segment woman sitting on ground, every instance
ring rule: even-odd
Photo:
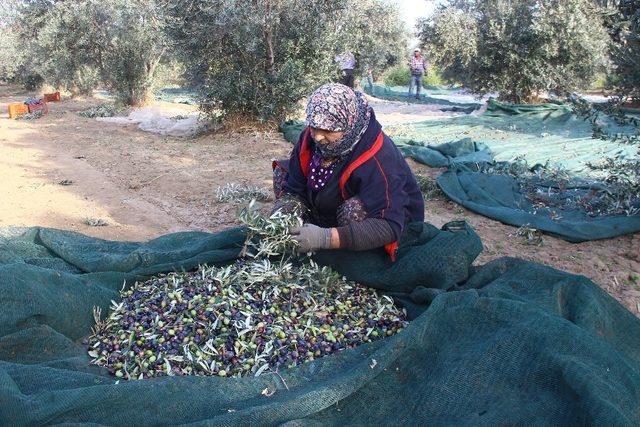
[[[341,84],[331,83],[319,87],[309,99],[306,111],[308,125],[294,148],[290,160],[274,163],[274,188],[277,200],[274,209],[289,212],[298,209],[302,212],[305,225],[290,231],[300,245],[301,253],[320,249],[335,249],[366,250],[384,247],[393,259],[404,226],[410,222],[424,221],[424,202],[415,178],[407,163],[391,139],[383,133],[372,109],[363,95]]]

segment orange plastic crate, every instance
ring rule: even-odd
[[[16,118],[21,115],[29,113],[29,110],[28,106],[23,103],[15,103],[13,104],[9,104],[8,109],[9,114],[9,118]]]
[[[60,93],[58,90],[57,92],[48,94],[44,94],[44,98],[45,102],[57,102],[61,101],[61,98]]]

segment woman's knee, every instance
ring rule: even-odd
[[[337,221],[339,226],[344,226],[349,224],[353,222],[360,222],[367,218],[367,213],[363,203],[358,196],[355,196],[349,199],[348,199],[338,207],[337,212]]]
[[[288,176],[289,172],[289,159],[284,160],[274,160],[272,164],[273,172],[273,185],[274,195],[276,199],[281,198],[284,194],[284,188],[287,181]]]

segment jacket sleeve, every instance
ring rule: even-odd
[[[299,139],[292,152],[289,163],[289,174],[286,182],[284,188],[285,193],[299,196],[302,200],[306,200],[306,179],[302,171],[299,158],[304,132],[300,135]]]
[[[340,238],[340,248],[358,251],[368,250],[384,246],[397,240],[393,231],[390,225],[386,220],[377,218],[367,218],[359,222],[353,222],[345,226],[336,227]]]

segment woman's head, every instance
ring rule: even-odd
[[[323,158],[332,158],[345,156],[350,153],[366,130],[370,119],[371,111],[366,100],[362,94],[353,90],[347,86],[335,83],[329,83],[320,87],[310,96],[307,107],[307,124],[311,129],[311,133]]]

